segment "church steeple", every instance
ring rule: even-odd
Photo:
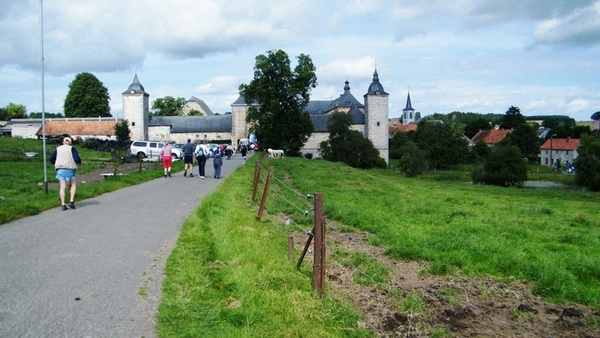
[[[412,107],[411,99],[410,97],[410,93],[408,93],[407,97],[406,106],[403,110],[403,122],[402,120],[403,125],[407,125],[415,122],[414,110]]]

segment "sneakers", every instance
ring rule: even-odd
[[[169,172],[167,173],[168,177],[171,177],[171,173]]]
[[[194,177],[193,173],[190,173],[190,177]]]
[[[68,205],[71,209],[76,209],[76,207],[73,201],[70,201]]]
[[[200,176],[201,179],[205,179],[205,177],[204,176]]]
[[[66,211],[67,209],[67,205],[62,205],[62,211]]]
[[[187,175],[187,170],[185,170],[184,173],[184,177],[188,176]]]
[[[164,178],[167,178],[167,175],[165,173]]]

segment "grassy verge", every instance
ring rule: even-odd
[[[24,217],[38,214],[43,211],[56,207],[60,204],[57,191],[58,185],[54,176],[55,170],[49,162],[49,158],[53,150],[57,145],[47,145],[47,163],[46,172],[49,189],[47,194],[44,182],[44,167],[42,142],[38,140],[0,137],[0,171],[3,177],[0,187],[0,207],[0,225]],[[162,169],[154,165],[144,165],[143,172],[121,176],[117,176],[105,181],[91,184],[77,184],[77,200],[82,200],[125,187],[148,181],[160,176]],[[100,152],[87,149],[75,145],[84,163],[83,169],[77,171],[79,175],[105,167],[111,158],[110,152]],[[37,156],[29,159],[23,155],[24,152],[38,152]],[[173,166],[177,168],[183,164],[177,163]]]
[[[311,288],[312,267],[305,264],[298,270],[293,262],[287,261],[287,233],[281,229],[281,225],[267,220],[257,221],[255,211],[251,202],[253,166],[249,164],[239,169],[225,181],[219,189],[205,198],[197,211],[184,223],[177,245],[167,261],[166,272],[167,277],[163,286],[163,299],[159,309],[158,322],[160,337],[213,337],[368,337],[371,333],[357,327],[358,314],[346,301],[331,296],[321,299]]]

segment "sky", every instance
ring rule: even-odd
[[[122,94],[132,82],[136,74],[152,101],[166,96],[201,99],[216,113],[231,112],[230,106],[239,96],[239,85],[252,81],[256,56],[280,49],[288,53],[293,68],[299,54],[309,55],[315,65],[318,85],[310,94],[313,100],[333,100],[343,93],[344,81],[348,81],[353,94],[361,103],[376,70],[389,98],[389,118],[400,117],[410,92],[412,107],[423,116],[454,111],[503,114],[512,106],[518,107],[523,115],[567,115],[578,121],[589,121],[592,114],[600,109],[600,0],[431,0],[427,1],[387,0],[129,0],[0,0],[0,108],[12,103],[25,105],[28,112],[62,113],[64,100],[76,75],[83,72],[93,73],[109,91],[112,116],[122,117]],[[42,54],[44,69],[42,81]]]

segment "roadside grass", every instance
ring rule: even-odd
[[[47,144],[47,165],[46,170],[48,186],[48,193],[46,194],[44,179],[43,146],[40,140],[0,137],[0,170],[3,174],[2,184],[0,186],[0,195],[3,199],[0,203],[0,225],[24,217],[38,214],[45,210],[51,209],[59,206],[58,190],[58,183],[54,176],[55,172],[54,167],[49,163],[49,158],[56,144]],[[78,181],[77,190],[77,200],[87,199],[108,192],[154,179],[160,176],[162,170],[159,166],[152,164],[142,164],[144,171],[137,173],[112,177],[108,180],[91,184],[82,184]],[[83,169],[78,169],[78,175],[105,167],[111,159],[111,152],[99,152],[83,148],[75,144],[77,149],[84,163]],[[38,152],[37,156],[30,158],[25,157],[23,149],[27,152]],[[179,168],[182,164],[176,163],[173,168]]]
[[[550,301],[561,303],[575,302],[600,308],[600,243],[600,194],[583,191],[548,189],[520,189],[406,178],[400,173],[382,170],[361,171],[340,164],[317,160],[309,161],[297,158],[288,158],[284,161],[266,161],[265,165],[278,177],[286,177],[299,191],[323,193],[325,215],[329,218],[351,227],[372,233],[372,244],[386,247],[386,253],[393,258],[432,262],[427,272],[435,274],[451,274],[459,270],[469,276],[490,275],[533,282],[533,292]]]
[[[295,263],[287,260],[287,231],[278,223],[265,218],[259,222],[251,199],[254,156],[246,165],[239,168],[223,182],[220,188],[204,198],[198,209],[184,222],[178,242],[167,261],[163,286],[163,297],[157,318],[160,337],[186,336],[186,337],[370,337],[371,333],[356,326],[361,315],[346,301],[332,295],[322,298],[311,288],[312,267],[306,264],[297,269]]]

